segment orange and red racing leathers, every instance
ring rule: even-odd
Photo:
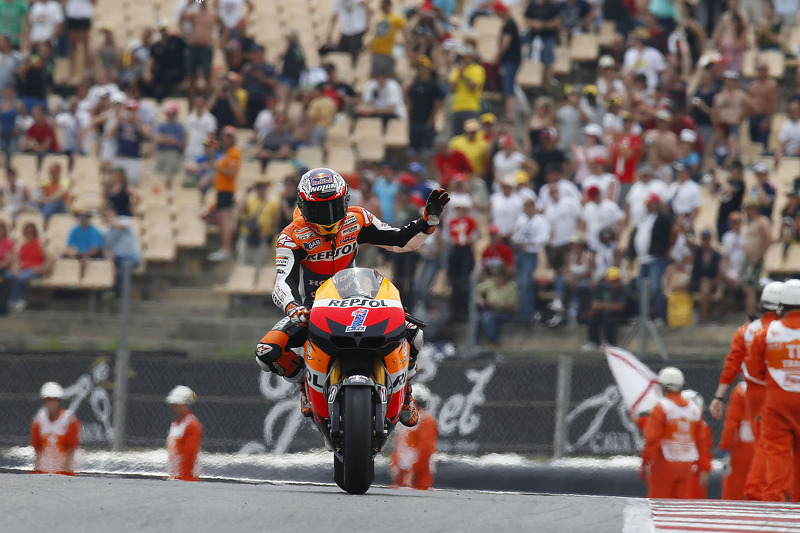
[[[302,305],[310,309],[313,303],[315,292],[323,283],[340,270],[354,266],[359,244],[373,244],[394,252],[408,252],[416,249],[435,228],[422,218],[416,220],[401,228],[396,228],[384,223],[363,207],[349,207],[335,237],[324,238],[312,231],[302,217],[295,218],[279,235],[276,245],[276,281],[272,296],[274,303],[285,312],[290,305]],[[261,340],[257,348],[257,360],[262,369],[274,372],[289,379],[298,380],[302,377],[302,359],[291,349],[302,346],[307,337],[307,328],[296,325],[287,317],[277,323]]]

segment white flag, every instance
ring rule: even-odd
[[[615,379],[618,388],[627,409],[637,415],[650,411],[663,396],[662,389],[658,381],[656,374],[629,352],[620,348],[608,346],[605,351],[610,369]]]

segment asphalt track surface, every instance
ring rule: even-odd
[[[204,482],[192,483],[142,478],[11,474],[0,474],[0,529],[3,533],[76,532],[84,533],[141,532],[199,533],[204,532],[357,532],[450,532],[603,533],[607,532],[646,533],[649,528],[625,527],[626,508],[636,499],[622,498],[440,490],[420,491],[374,486],[363,496],[347,495],[334,485],[320,484]]]

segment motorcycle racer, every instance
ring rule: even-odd
[[[297,203],[300,214],[279,235],[276,245],[276,281],[272,296],[273,301],[286,315],[261,339],[256,348],[256,361],[264,371],[275,373],[290,381],[302,381],[303,359],[293,350],[304,345],[308,335],[307,325],[316,289],[337,272],[354,265],[359,244],[373,244],[394,252],[408,252],[417,248],[436,228],[449,197],[445,189],[436,189],[430,193],[422,217],[401,228],[396,228],[386,224],[362,207],[349,207],[349,186],[336,171],[325,168],[316,168],[303,175],[298,186]],[[422,343],[422,331],[407,323],[407,336],[410,348],[407,394],[400,417],[400,422],[409,427],[416,425],[419,415],[411,393],[411,380],[415,371],[416,358]],[[301,409],[305,416],[311,416],[311,407],[301,382]]]

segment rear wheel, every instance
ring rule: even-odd
[[[343,489],[352,494],[364,494],[369,489],[374,477],[374,466],[371,451],[372,423],[372,400],[370,387],[348,387],[344,390],[343,457]]]

